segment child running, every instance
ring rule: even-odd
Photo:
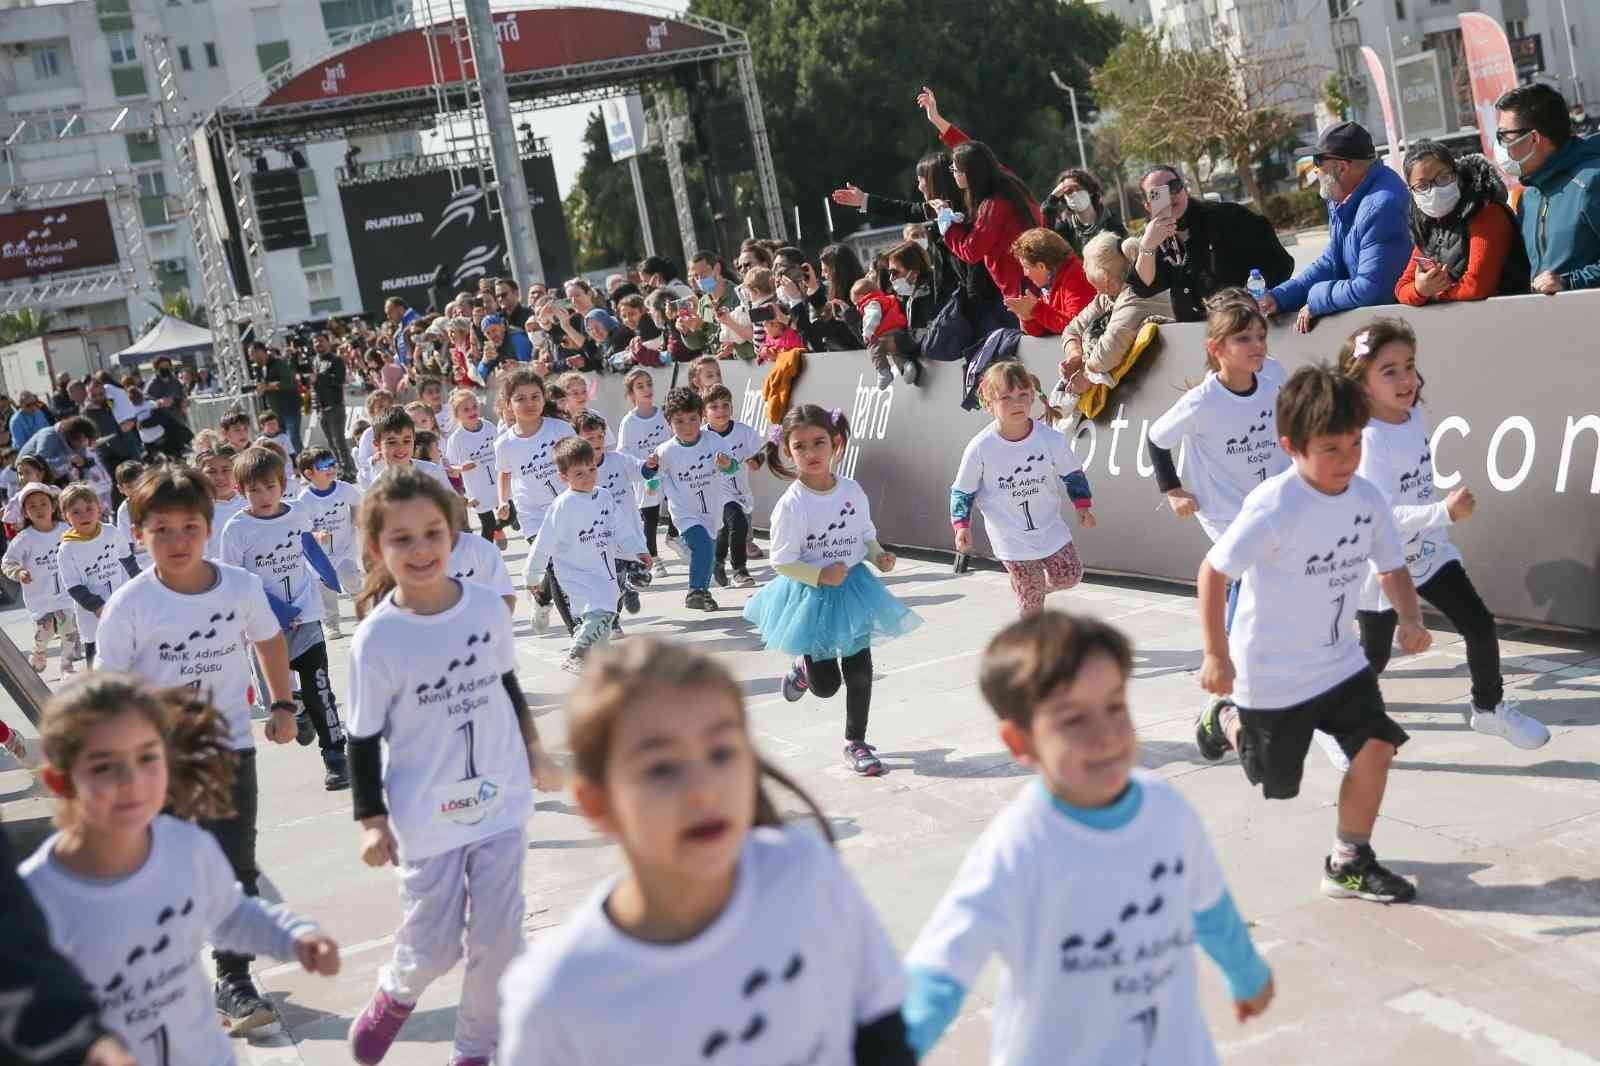
[[[403,469],[413,469],[432,477],[447,489],[454,491],[442,466],[432,461],[415,457],[417,432],[412,417],[403,409],[392,407],[373,428],[378,450],[366,467],[367,477],[361,488],[365,491],[384,472]]]
[[[560,375],[555,381],[562,393],[561,408],[566,421],[575,426],[579,418],[588,411],[590,392],[589,380],[582,372],[570,371]],[[606,450],[617,448],[617,442],[608,427],[606,434]]]
[[[1219,1061],[1200,1008],[1193,943],[1197,942],[1223,971],[1239,1022],[1264,1012],[1274,995],[1273,980],[1232,900],[1201,820],[1177,790],[1156,774],[1136,768],[1137,738],[1125,691],[1134,658],[1125,635],[1103,622],[1050,611],[1014,622],[989,642],[980,667],[980,689],[999,721],[999,738],[1017,761],[1038,775],[986,828],[907,956],[910,989],[904,1011],[912,1044],[922,1057],[949,1025],[990,954],[999,954],[1007,970],[993,1019],[992,1064],[1065,1062],[1090,1066],[1170,1063],[1201,1066]]]
[[[328,448],[316,447],[303,450],[299,458],[299,470],[307,486],[294,505],[303,510],[310,520],[313,536],[329,559],[342,590],[354,594],[362,585],[362,573],[357,557],[358,538],[355,523],[362,497],[360,490],[348,482],[340,480],[337,456]],[[324,622],[331,639],[342,639],[340,592],[320,584]]]
[[[1395,751],[1409,738],[1387,714],[1374,670],[1367,664],[1350,623],[1369,564],[1377,567],[1379,584],[1398,614],[1398,640],[1403,650],[1416,655],[1430,644],[1388,504],[1379,490],[1356,474],[1369,407],[1361,386],[1328,366],[1301,367],[1282,385],[1276,406],[1276,429],[1294,465],[1256,488],[1199,569],[1198,584],[1205,653],[1199,680],[1203,689],[1233,701],[1208,705],[1197,720],[1196,741],[1203,757],[1214,762],[1230,749],[1237,751],[1246,776],[1270,800],[1296,797],[1314,729],[1331,735],[1350,761],[1339,791],[1336,838],[1323,866],[1322,892],[1330,897],[1406,903],[1415,897],[1414,885],[1380,865],[1370,843]],[[1226,626],[1226,585],[1242,580],[1234,627]]]
[[[630,543],[644,544],[644,534],[639,511],[634,507],[636,489],[646,480],[640,461],[619,451],[604,447],[608,434],[605,418],[593,412],[586,412],[575,420],[574,426],[580,437],[588,442],[600,458],[597,468],[597,484],[612,500],[614,518],[619,526],[626,524],[630,527]],[[614,559],[622,588],[622,595],[618,605],[618,614],[625,608],[629,614],[637,614],[641,608],[639,590],[652,582],[650,561],[641,561],[618,553]],[[620,617],[612,629],[612,639],[623,639]]]
[[[221,715],[188,688],[160,689],[130,675],[98,673],[66,690],[48,703],[40,730],[47,764],[40,776],[59,801],[56,832],[18,869],[49,921],[52,945],[73,961],[98,994],[101,1024],[121,1039],[141,1066],[228,1066],[235,1061],[226,1030],[216,1024],[199,958],[205,943],[297,962],[307,971],[332,977],[339,971],[338,945],[282,904],[268,906],[244,893],[216,839],[189,819],[226,817],[237,771],[228,748],[228,728]]]
[[[375,436],[375,427],[395,406],[396,398],[393,392],[384,388],[379,388],[368,394],[364,403],[368,425],[357,438],[355,454],[358,478],[364,477],[377,452],[377,444]]]
[[[94,665],[96,629],[99,615],[112,593],[129,579],[138,575],[139,569],[129,540],[115,526],[103,523],[100,499],[94,489],[84,481],[67,486],[60,498],[61,510],[70,527],[63,535],[58,552],[58,570],[62,586],[72,601],[75,620],[84,647],[86,663],[91,669]]]
[[[325,766],[324,785],[331,792],[349,787],[343,729],[329,678],[329,664],[319,583],[338,590],[338,575],[314,533],[310,512],[283,502],[284,463],[275,450],[255,446],[235,459],[234,475],[250,505],[230,519],[222,537],[221,561],[259,576],[284,630],[291,669],[299,681],[299,690]],[[301,728],[301,744],[310,742]]]
[[[632,407],[623,417],[619,435],[619,450],[644,464],[671,434],[664,412],[655,405],[653,379],[646,369],[639,367],[628,372],[624,379],[624,394]],[[653,559],[655,576],[664,577],[668,573],[657,546],[657,532],[662,498],[658,479],[648,478],[635,488],[635,495],[642,523],[647,547]],[[668,547],[678,540],[677,531],[668,516]]]
[[[530,568],[537,573],[550,562],[580,622],[562,669],[581,674],[584,660],[594,647],[608,644],[619,616],[616,607],[619,595],[627,585],[612,558],[632,556],[647,563],[649,554],[629,517],[633,509],[619,510],[610,492],[597,488],[597,455],[590,443],[578,436],[562,440],[554,450],[558,473],[566,489],[547,509],[530,551]]]
[[[247,691],[251,677],[249,648],[254,647],[271,700],[265,738],[281,745],[297,739],[296,704],[290,697],[289,659],[283,633],[259,577],[235,567],[208,561],[205,552],[212,512],[211,489],[201,472],[185,467],[157,467],[139,481],[129,499],[133,520],[152,557],[152,565],[112,594],[98,625],[97,656],[99,670],[130,672],[157,686],[186,686],[225,716],[235,771],[228,814],[202,819],[200,826],[216,838],[246,896],[258,896],[259,870],[256,857],[258,795],[255,743]],[[274,1018],[271,1006],[255,989],[249,973],[250,955],[214,951],[217,976],[214,1002],[236,1035],[268,1023]]]
[[[360,525],[370,569],[356,607],[363,618],[351,646],[349,688],[354,814],[364,827],[360,855],[368,866],[396,865],[403,911],[390,962],[381,969],[377,991],[348,1031],[354,1061],[369,1066],[382,1060],[428,985],[466,957],[451,1066],[485,1066],[497,1051],[498,984],[505,967],[522,949],[522,873],[533,788],[559,789],[562,773],[541,747],[516,671],[511,618],[488,588],[449,577],[446,566],[459,525],[458,498],[431,478],[403,469],[382,477],[364,500]]]
[[[45,671],[50,643],[59,637],[61,648],[61,674],[66,675],[76,672],[75,662],[83,656],[80,634],[72,609],[72,602],[62,583],[58,565],[59,546],[70,527],[57,517],[57,491],[52,487],[39,482],[24,486],[19,495],[22,526],[6,548],[0,568],[5,577],[21,585],[24,605],[34,625],[33,648],[28,663],[37,674]]]
[[[233,516],[248,507],[249,501],[238,489],[233,472],[233,463],[240,453],[231,446],[224,444],[211,451],[202,451],[195,454],[195,464],[206,476],[212,491],[214,521],[207,553],[208,558],[220,559],[222,530]],[[127,504],[125,500],[119,514],[119,526],[127,512]]]
[[[636,639],[594,657],[567,710],[575,770],[574,799],[591,824],[621,845],[626,869],[597,888],[560,929],[544,934],[510,967],[503,984],[500,1061],[525,1066],[635,1066],[640,1063],[872,1063],[876,1066],[912,1066],[900,1008],[904,980],[893,947],[861,890],[825,841],[826,822],[808,797],[754,751],[740,684],[709,656],[653,640]],[[800,797],[823,831],[782,821],[762,782],[769,777]]]
[[[496,487],[494,451],[498,428],[494,422],[482,417],[480,401],[470,389],[457,389],[450,395],[450,407],[455,427],[446,440],[444,458],[447,471],[460,477],[469,511],[476,514],[480,524],[482,537],[504,548],[506,538],[495,515]]]
[[[731,554],[733,565],[731,583],[740,588],[754,587],[757,581],[748,573],[747,548],[751,527],[749,518],[754,509],[754,497],[748,471],[759,469],[764,462],[764,441],[751,427],[732,417],[732,393],[726,386],[718,384],[704,393],[706,431],[721,439],[719,447],[739,463],[728,484],[722,515],[722,526],[717,535],[714,577],[719,586],[725,588],[731,584],[727,564]]]
[[[971,518],[974,505],[982,510],[992,549],[1007,571],[1023,618],[1038,614],[1048,593],[1074,588],[1082,579],[1083,567],[1068,524],[1062,517],[1059,485],[1063,486],[1083,528],[1095,527],[1090,487],[1067,436],[1053,428],[1061,413],[1045,403],[1045,424],[1031,418],[1032,405],[1041,394],[1040,381],[1019,361],[1010,360],[992,364],[982,379],[978,392],[995,421],[975,436],[965,448],[951,492],[950,505],[956,552],[966,555],[972,548]]]
[[[1473,515],[1477,501],[1469,489],[1459,486],[1443,499],[1436,499],[1429,422],[1421,406],[1422,379],[1416,368],[1416,336],[1409,325],[1398,319],[1378,318],[1349,338],[1340,356],[1341,370],[1363,386],[1373,415],[1363,432],[1360,473],[1387,499],[1404,543],[1405,562],[1418,595],[1444,614],[1463,636],[1472,686],[1468,721],[1472,730],[1505,739],[1518,748],[1537,749],[1550,741],[1549,729],[1505,698],[1494,619],[1474,588],[1447,529]],[[1398,616],[1372,572],[1363,583],[1357,619],[1366,659],[1380,675],[1389,661]]]
[[[714,560],[714,547],[729,486],[729,478],[739,464],[723,450],[721,437],[701,431],[705,404],[701,395],[690,389],[681,387],[670,390],[664,408],[674,436],[661,445],[643,468],[650,476],[658,476],[663,483],[669,511],[688,550],[690,566],[689,586],[684,605],[691,610],[714,611],[720,609],[709,591]]]
[[[501,409],[509,415],[509,424],[503,427],[494,444],[494,462],[497,475],[498,521],[509,522],[514,508],[520,522],[529,535],[536,534],[550,505],[560,493],[554,451],[560,441],[575,434],[570,423],[545,416],[546,399],[543,379],[531,369],[520,367],[501,375],[499,395]],[[531,552],[522,577],[534,601],[532,620],[534,630],[541,635],[548,630],[550,609],[553,603],[570,635],[577,630],[566,598],[550,566],[535,571]]]
[[[866,740],[872,685],[872,644],[904,635],[919,626],[923,619],[900,603],[864,566],[868,560],[884,573],[892,571],[897,558],[878,544],[866,494],[854,480],[833,473],[833,463],[844,452],[850,428],[842,412],[807,404],[790,408],[769,447],[768,462],[773,475],[795,481],[777,502],[772,513],[771,559],[778,576],[745,605],[744,618],[755,625],[767,648],[796,656],[781,685],[786,701],[798,701],[808,689],[821,698],[831,698],[843,683],[846,693],[845,760],[857,774],[879,776],[885,769]],[[790,472],[780,460],[780,449],[796,467]]]

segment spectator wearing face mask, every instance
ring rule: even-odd
[[[1050,194],[1040,204],[1045,227],[1052,229],[1071,245],[1075,253],[1081,256],[1088,241],[1102,232],[1112,233],[1120,238],[1127,236],[1126,228],[1114,212],[1101,199],[1102,188],[1098,180],[1086,170],[1073,168],[1062,172]]]
[[[1496,136],[1496,163],[1507,176],[1521,181],[1525,189],[1516,209],[1522,240],[1530,262],[1532,291],[1546,295],[1600,286],[1600,145],[1600,141],[1575,136],[1565,99],[1550,86],[1535,83],[1510,90],[1497,101],[1498,121]]]
[[[1408,223],[1415,250],[1394,292],[1398,301],[1414,306],[1437,302],[1482,300],[1492,296],[1527,293],[1530,275],[1528,261],[1500,175],[1484,156],[1473,154],[1458,158],[1442,143],[1426,140],[1415,142],[1406,153],[1404,171],[1412,196]]]
[[[907,240],[890,250],[887,257],[892,292],[900,301],[913,339],[920,341],[937,310],[936,295],[933,284],[934,269],[922,244]]]
[[[1408,225],[1409,190],[1400,175],[1377,160],[1372,138],[1366,129],[1355,122],[1340,122],[1325,128],[1316,146],[1299,149],[1296,154],[1310,154],[1318,167],[1321,192],[1329,206],[1330,240],[1322,255],[1298,275],[1270,290],[1260,303],[1267,316],[1297,311],[1296,328],[1300,333],[1310,332],[1317,319],[1336,313],[1393,302],[1396,285],[1409,260],[1412,246]]]

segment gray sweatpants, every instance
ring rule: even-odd
[[[493,1056],[497,1045],[499,1006],[498,983],[507,966],[523,949],[522,919],[524,914],[522,873],[527,844],[525,830],[519,827],[415,863],[400,863],[397,869],[404,916],[396,933],[392,960],[380,970],[379,986],[396,1000],[414,1005],[430,983],[450,970],[465,955],[466,964],[457,1015],[453,1054],[458,1058]]]

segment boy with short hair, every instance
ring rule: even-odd
[[[141,572],[128,538],[114,525],[103,523],[100,497],[87,482],[77,482],[65,488],[59,499],[62,516],[71,527],[63,536],[58,551],[58,572],[61,586],[71,598],[88,668],[94,668],[98,619],[108,598],[129,579]]]
[[[358,592],[364,579],[357,558],[357,517],[362,499],[362,492],[351,484],[339,479],[338,459],[330,449],[318,447],[302,451],[298,463],[306,488],[297,499],[296,506],[303,508],[311,521],[313,535],[331,561],[342,589],[351,594]],[[323,584],[321,591],[325,624],[332,639],[342,638],[340,594]]]
[[[721,527],[716,540],[714,576],[719,586],[726,588],[731,584],[726,564],[731,553],[733,563],[732,584],[741,588],[754,587],[757,581],[748,573],[747,548],[751,532],[750,518],[755,502],[747,471],[759,469],[764,461],[764,441],[750,426],[732,417],[733,400],[731,391],[724,385],[717,384],[704,393],[706,430],[721,440],[721,448],[740,464],[728,482]]]
[[[1405,652],[1421,653],[1430,643],[1390,509],[1377,488],[1356,474],[1369,407],[1360,383],[1322,365],[1299,368],[1280,389],[1276,407],[1277,431],[1294,465],[1251,491],[1239,516],[1208,553],[1197,577],[1206,651],[1199,683],[1218,697],[1202,712],[1195,730],[1203,757],[1215,762],[1230,748],[1238,752],[1246,776],[1270,800],[1297,796],[1307,749],[1315,729],[1331,735],[1351,762],[1339,792],[1336,840],[1324,864],[1322,892],[1330,897],[1406,903],[1415,897],[1415,886],[1379,865],[1370,842],[1396,749],[1407,740],[1407,733],[1387,715],[1377,681],[1352,626],[1357,592],[1371,565],[1399,616],[1398,643]],[[1241,582],[1231,633],[1225,624],[1228,581]]]
[[[396,398],[393,392],[384,388],[379,388],[368,394],[364,404],[367,417],[365,428],[358,430],[356,435],[355,452],[358,477],[364,474],[376,455],[375,426],[396,405]]]
[[[287,462],[292,462],[298,450],[290,441],[288,434],[283,430],[277,414],[270,410],[264,410],[258,416],[258,436],[266,438],[279,446],[285,454]]]
[[[701,431],[704,403],[700,394],[687,387],[670,389],[664,408],[673,436],[658,447],[652,458],[643,465],[647,473],[659,472],[673,520],[690,555],[689,590],[684,604],[690,609],[714,611],[720,608],[709,592],[714,560],[714,543],[721,524],[729,474],[737,469],[737,462],[722,449],[722,438]]]
[[[98,669],[133,673],[161,686],[187,686],[206,695],[228,722],[235,767],[231,817],[200,824],[215,836],[246,895],[259,895],[255,848],[258,799],[255,747],[247,691],[251,676],[249,648],[253,645],[271,696],[271,713],[264,732],[267,740],[284,745],[296,738],[295,703],[290,697],[289,662],[284,636],[259,578],[236,567],[208,561],[205,554],[213,512],[210,486],[200,472],[190,467],[170,466],[155,468],[135,485],[129,499],[133,522],[150,553],[153,565],[112,593],[99,617],[97,647]],[[216,952],[216,1004],[236,1036],[273,1020],[272,1008],[256,991],[249,974],[250,956]]]
[[[414,468],[438,481],[454,494],[455,490],[443,468],[434,462],[413,458],[416,432],[414,421],[402,408],[392,408],[373,426],[376,451],[366,470],[366,479],[360,486],[365,491],[385,470]]]
[[[1199,1003],[1194,945],[1197,941],[1223,972],[1240,1023],[1266,1009],[1274,994],[1272,978],[1235,906],[1200,818],[1178,791],[1158,775],[1136,767],[1137,739],[1126,699],[1133,652],[1124,634],[1098,620],[1049,611],[1012,623],[990,642],[979,668],[980,689],[999,720],[999,737],[1018,763],[1038,774],[987,827],[907,955],[909,986],[903,1009],[909,1043],[921,1058],[953,1019],[990,954],[999,954],[1008,972],[995,1008],[992,1063],[1068,1062],[1088,1066],[1126,1066],[1137,1063],[1213,1066],[1219,1061]]]
[[[213,505],[212,533],[207,550],[207,558],[221,559],[221,541],[222,531],[232,517],[249,505],[246,497],[238,491],[233,474],[233,463],[239,453],[230,445],[223,444],[212,450],[195,453],[195,464],[206,476],[211,485]]]
[[[557,577],[580,621],[563,668],[574,673],[581,672],[583,661],[593,646],[607,644],[618,619],[616,604],[622,585],[613,563],[613,555],[630,555],[646,563],[649,555],[632,522],[624,520],[610,494],[597,488],[597,456],[592,446],[580,437],[568,437],[556,445],[554,454],[558,473],[566,488],[549,507],[531,548],[529,573],[541,573],[547,562],[553,561]]]
[[[300,694],[320,748],[325,770],[324,787],[331,792],[349,787],[344,731],[329,678],[329,665],[318,581],[338,589],[337,573],[316,538],[307,512],[284,502],[285,471],[282,459],[271,449],[253,446],[234,460],[234,476],[249,504],[230,519],[222,534],[222,561],[260,576],[285,632],[290,667],[300,681]]]
[[[422,376],[417,383],[419,401],[427,407],[432,415],[441,440],[446,439],[455,427],[452,408],[444,403],[442,382],[440,378],[432,376]]]
[[[226,443],[237,453],[249,448],[251,440],[251,419],[247,413],[239,410],[235,410],[225,413],[218,424]]]

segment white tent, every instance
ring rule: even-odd
[[[183,356],[211,350],[214,342],[210,330],[193,325],[170,315],[163,315],[154,327],[130,346],[116,353],[115,360],[122,365],[136,365],[163,355],[178,359]]]

